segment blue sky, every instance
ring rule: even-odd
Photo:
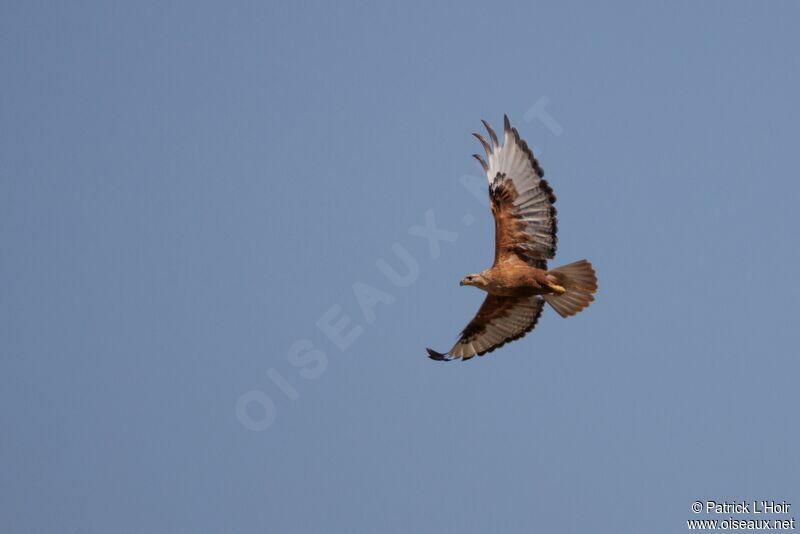
[[[788,2],[536,3],[404,4],[208,2],[114,4],[6,2],[0,8],[0,352],[0,528],[5,532],[405,533],[410,532],[682,532],[694,500],[775,499],[800,504],[797,284],[797,126],[800,122],[797,5]],[[554,265],[589,257],[598,271],[601,289],[592,308],[566,321],[548,309],[533,334],[481,359],[443,364],[427,360],[425,346],[447,350],[484,298],[477,289],[457,286],[461,276],[492,264],[493,223],[483,196],[464,186],[483,178],[473,159],[480,117],[499,125],[505,112],[534,149],[559,200],[559,251]],[[427,216],[448,239],[428,241]]]

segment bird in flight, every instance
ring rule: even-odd
[[[430,358],[441,361],[466,360],[489,353],[507,343],[521,338],[535,327],[546,301],[560,315],[565,318],[576,314],[590,305],[597,290],[597,278],[590,262],[584,259],[552,270],[547,270],[547,261],[555,256],[557,224],[554,193],[543,177],[543,171],[527,144],[511,126],[508,117],[504,115],[504,137],[502,146],[489,122],[482,121],[489,135],[489,142],[480,134],[474,133],[486,152],[486,159],[474,155],[485,171],[489,182],[489,192],[495,224],[495,258],[492,267],[464,277],[459,284],[474,286],[488,293],[477,314],[464,329],[455,345],[446,354],[427,348]]]

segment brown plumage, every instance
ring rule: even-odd
[[[474,155],[486,172],[495,223],[495,260],[491,268],[462,278],[461,285],[473,285],[487,292],[487,296],[477,314],[462,332],[458,341],[447,354],[428,349],[429,356],[436,360],[468,359],[485,354],[521,337],[534,328],[547,301],[563,318],[574,315],[590,305],[597,290],[597,279],[591,264],[584,260],[547,271],[547,261],[555,256],[557,224],[554,193],[543,177],[544,173],[530,150],[506,116],[504,120],[504,141],[501,146],[496,134],[488,122],[482,121],[488,132],[491,144],[480,134],[474,133],[486,152],[486,161],[480,155]]]

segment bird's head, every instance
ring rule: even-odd
[[[470,274],[461,279],[460,284],[462,286],[466,285],[470,286],[474,286],[482,289],[488,287],[488,281],[483,273],[473,273],[475,274]]]

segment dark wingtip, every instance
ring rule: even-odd
[[[492,153],[492,149],[484,137],[478,133],[473,132],[472,134],[475,138],[479,140],[479,141],[483,147],[488,158],[489,157],[490,157]]]
[[[449,361],[449,358],[447,358],[447,355],[436,351],[430,348],[425,348],[429,355],[429,358],[436,361]]]
[[[481,119],[481,121],[486,129],[492,141],[493,147],[499,147],[499,141],[495,132],[487,120]]]
[[[511,127],[509,119],[507,115],[508,114],[504,114],[504,130],[506,131],[510,131],[511,129]]]
[[[476,159],[481,165],[483,168],[485,172],[489,172],[489,168],[488,165],[481,156],[477,154],[473,154],[472,157]]]

